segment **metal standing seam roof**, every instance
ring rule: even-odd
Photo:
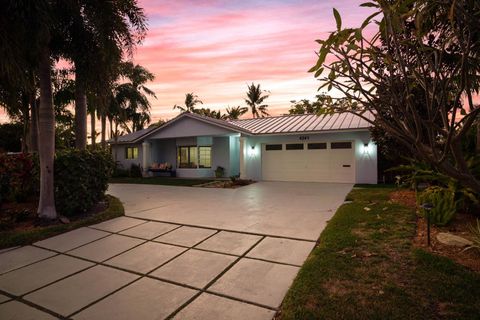
[[[229,122],[234,125],[249,131],[253,134],[297,133],[306,132],[327,131],[346,130],[365,129],[373,126],[367,121],[360,117],[350,113],[336,113],[331,115],[324,115],[320,116],[312,114],[296,115],[289,115],[250,119],[230,120]],[[368,113],[364,116],[370,120],[374,119],[373,114]]]
[[[372,126],[369,122],[360,117],[350,113],[338,113],[318,116],[313,114],[293,115],[288,115],[250,119],[228,120],[221,120],[190,113],[183,113],[159,127],[153,127],[138,131],[124,136],[118,137],[116,142],[110,140],[109,143],[132,143],[140,141],[155,132],[174,123],[174,122],[183,117],[190,117],[235,131],[252,135],[292,133],[332,131],[366,129]],[[373,114],[369,113],[364,116],[372,121],[374,118]]]

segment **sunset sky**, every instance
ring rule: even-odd
[[[172,110],[173,104],[183,104],[185,92],[195,92],[207,107],[224,110],[228,106],[245,105],[244,98],[248,82],[260,83],[262,88],[271,91],[268,101],[270,114],[281,114],[286,112],[292,99],[314,98],[319,84],[307,71],[316,61],[315,51],[319,49],[314,40],[325,36],[336,27],[331,8],[336,7],[342,14],[344,25],[358,26],[369,13],[368,9],[358,7],[364,0],[306,0],[302,1],[276,0],[253,1],[191,0],[164,1],[158,0],[141,0],[140,5],[144,7],[149,20],[149,31],[143,46],[139,47],[135,55],[135,62],[145,66],[156,75],[156,80],[149,86],[156,92],[158,100],[152,100],[152,115],[154,119],[168,119],[178,114],[178,110]]]
[[[151,99],[153,120],[163,119],[168,120],[180,112],[171,108],[176,104],[183,104],[185,93],[194,92],[204,103],[204,107],[224,111],[227,106],[245,106],[244,102],[247,85],[252,82],[260,83],[262,88],[270,91],[270,98],[266,100],[270,114],[275,115],[287,112],[291,100],[313,99],[320,84],[307,70],[316,62],[317,39],[326,37],[336,27],[331,8],[336,7],[341,13],[344,26],[358,26],[369,13],[369,9],[358,7],[365,0],[265,0],[261,1],[247,0],[240,1],[226,0],[139,0],[148,18],[149,31],[143,44],[136,49],[133,59],[155,74],[156,80],[148,85],[156,93],[157,99]],[[6,120],[2,114],[0,110],[0,120]]]

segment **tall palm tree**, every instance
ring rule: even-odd
[[[24,70],[34,70],[38,72],[40,91],[40,104],[38,110],[40,181],[40,197],[37,212],[40,217],[52,219],[57,217],[54,199],[54,186],[53,167],[55,144],[55,119],[52,94],[52,81],[51,77],[52,67],[51,55],[53,46],[52,41],[60,30],[56,29],[54,13],[58,11],[52,8],[59,3],[45,0],[32,1],[26,0],[4,0],[0,12],[0,57],[0,73],[2,77],[27,84],[29,80],[24,77]]]
[[[76,129],[76,147],[83,150],[86,146],[87,110],[87,91],[92,91],[98,96],[99,101],[97,113],[101,116],[102,124],[106,123],[103,110],[107,108],[107,94],[109,86],[124,53],[131,53],[136,44],[144,38],[146,30],[146,18],[142,9],[138,7],[138,0],[122,1],[100,1],[78,0],[65,0],[59,20],[68,35],[63,42],[66,57],[70,59],[75,65],[76,88],[75,99]]]
[[[230,120],[235,120],[240,118],[241,116],[247,112],[248,112],[248,108],[246,107],[236,106],[238,107],[234,107],[228,108],[226,110],[226,118]]]
[[[197,95],[196,95],[192,92],[193,93],[188,93],[185,95],[185,99],[184,106],[175,105],[172,109],[178,109],[182,112],[185,112],[196,113],[196,108],[194,107],[198,104],[203,104],[203,102],[199,99]]]
[[[247,99],[244,100],[250,108],[253,116],[255,118],[267,116],[269,115],[267,111],[268,104],[261,104],[270,96],[264,93],[268,91],[261,91],[259,83],[256,87],[253,82],[251,85],[247,85],[248,89],[247,93]]]

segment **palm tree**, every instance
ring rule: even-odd
[[[75,1],[65,1],[63,9],[59,19],[61,25],[66,31],[68,35],[63,42],[66,57],[74,63],[75,67],[76,88],[75,97],[76,133],[76,147],[83,150],[86,146],[87,110],[87,91],[91,91],[99,97],[97,112],[101,117],[102,125],[105,126],[106,119],[103,114],[108,105],[107,101],[109,85],[121,60],[123,53],[131,53],[136,44],[144,38],[146,29],[146,18],[142,9],[138,7],[137,1],[96,1],[79,0]],[[104,137],[102,133],[102,139],[104,144]]]
[[[2,2],[2,10],[0,10],[0,57],[0,70],[1,78],[10,79],[14,82],[20,82],[26,86],[32,83],[24,76],[25,70],[38,72],[40,91],[40,104],[38,110],[38,129],[40,173],[40,197],[37,212],[40,217],[52,219],[57,217],[54,199],[54,184],[53,167],[55,144],[55,119],[52,94],[52,81],[51,77],[52,67],[51,55],[52,51],[52,40],[59,31],[54,23],[54,12],[59,12],[52,7],[57,3],[45,0],[32,1],[26,0],[7,0]]]
[[[226,119],[233,120],[239,119],[241,116],[247,112],[248,112],[248,108],[246,107],[237,106],[237,107],[226,108]]]
[[[188,93],[185,95],[185,99],[184,106],[175,105],[172,109],[178,109],[182,112],[196,113],[195,105],[199,104],[203,104],[203,102],[199,99],[197,95],[196,95],[192,92],[193,93]]]
[[[259,83],[256,87],[253,82],[251,85],[247,85],[248,89],[247,94],[247,99],[244,100],[250,108],[253,116],[255,118],[267,116],[269,115],[267,109],[268,105],[261,103],[270,96],[267,94],[263,94],[267,91],[261,91]]]

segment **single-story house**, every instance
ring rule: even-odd
[[[168,163],[176,172],[176,177],[215,177],[215,170],[219,167],[224,168],[224,177],[239,175],[241,178],[257,180],[356,183],[377,184],[377,146],[372,142],[369,130],[370,124],[364,119],[349,113],[320,116],[310,114],[277,116],[260,118],[235,120],[219,120],[191,113],[183,113],[159,127],[152,127],[119,137],[114,141],[110,141],[114,158],[123,168],[128,168],[133,164],[141,165],[145,175],[149,175],[149,168]]]

